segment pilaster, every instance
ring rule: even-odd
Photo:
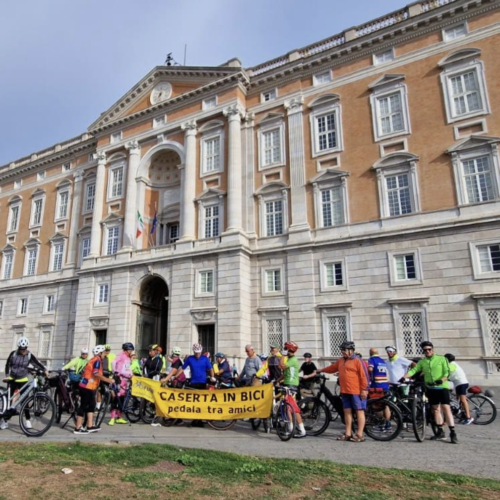
[[[74,172],[74,183],[71,216],[70,228],[68,242],[66,268],[72,268],[76,266],[76,257],[77,241],[78,235],[77,235],[79,223],[81,204],[81,197],[83,181],[83,172]]]
[[[104,198],[106,189],[105,184],[105,178],[106,156],[105,152],[99,152],[97,155],[98,164],[97,169],[95,194],[93,214],[91,229],[91,244],[90,257],[99,257],[101,252],[101,222],[103,211]]]
[[[181,127],[185,132],[185,148],[186,152],[184,165],[180,167],[181,173],[181,206],[180,229],[180,242],[194,240],[195,238],[195,206],[194,201],[196,190],[196,141],[197,127],[195,120],[184,123]]]
[[[136,214],[138,209],[137,206],[137,183],[136,179],[138,168],[140,161],[140,147],[137,141],[131,141],[125,146],[129,153],[128,167],[127,172],[126,199],[124,229],[124,237],[122,251],[127,251],[131,250],[136,242],[136,222],[137,218]]]

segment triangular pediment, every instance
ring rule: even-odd
[[[9,243],[5,245],[1,251],[3,252],[1,253],[7,253],[16,251],[17,248],[13,245]]]
[[[383,87],[390,85],[395,85],[401,82],[405,79],[405,74],[387,74],[376,80],[376,81],[369,85],[369,88],[373,90],[378,88]]]
[[[254,193],[254,196],[259,196],[289,188],[284,182],[280,181],[274,181],[263,185]]]
[[[492,145],[500,142],[500,137],[484,136],[475,135],[471,135],[471,136],[460,141],[456,143],[445,152],[450,154],[473,149]]]
[[[195,201],[205,201],[216,197],[220,197],[225,196],[226,192],[222,190],[214,188],[209,188],[201,193],[200,196],[195,199]]]
[[[89,127],[88,131],[95,131],[128,116],[143,112],[148,109],[152,110],[166,107],[172,103],[180,101],[191,95],[213,94],[217,86],[227,78],[235,77],[241,73],[241,67],[232,64],[231,66],[208,67],[180,66],[157,66],[119,99],[94,122]]]
[[[411,153],[403,152],[395,152],[388,155],[380,159],[373,165],[372,169],[389,168],[396,167],[418,161],[419,157]]]
[[[48,240],[52,242],[67,239],[67,236],[62,233],[58,232],[57,232]]]
[[[108,225],[114,223],[118,223],[122,221],[124,217],[114,212],[112,212],[105,218],[101,221],[101,224],[105,224]]]
[[[343,171],[339,169],[332,168],[328,168],[321,172],[308,182],[312,184],[321,183],[338,180],[339,178],[350,176],[349,172]]]

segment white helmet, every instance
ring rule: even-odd
[[[27,349],[29,346],[29,341],[26,337],[22,337],[18,340],[17,344],[20,349]]]
[[[90,351],[86,348],[82,348],[84,349],[81,349],[81,352],[82,356],[84,354],[88,354],[89,352]]]
[[[105,346],[103,345],[98,345],[94,347],[93,352],[94,355],[97,355],[105,351]]]

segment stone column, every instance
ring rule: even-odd
[[[77,240],[78,236],[77,235],[79,222],[81,203],[81,197],[83,181],[83,173],[82,171],[74,173],[74,183],[71,216],[66,263],[66,267],[71,268],[76,266],[77,258],[76,259]]]
[[[238,104],[227,107],[223,112],[228,118],[229,125],[228,152],[228,205],[227,210],[228,216],[227,233],[242,231],[242,193],[241,189],[242,167],[242,155],[241,146],[242,142],[241,133],[241,122],[242,112]]]
[[[249,238],[256,238],[255,207],[255,201],[254,194],[255,186],[255,158],[254,123],[255,113],[247,113],[245,117],[243,149],[245,162],[244,163],[244,195],[245,197],[243,226]]]
[[[195,239],[195,206],[194,201],[196,190],[196,139],[197,129],[195,120],[184,123],[181,128],[185,131],[185,165],[180,167],[181,173],[181,206],[180,229],[180,241],[189,241]]]
[[[286,101],[284,105],[287,110],[288,117],[289,139],[290,172],[291,182],[291,223],[289,227],[290,239],[298,239],[293,233],[304,233],[298,238],[310,240],[310,229],[307,218],[307,211],[305,181],[305,163],[304,142],[303,119],[303,96]]]
[[[121,250],[128,251],[132,249],[136,240],[137,210],[137,184],[136,179],[138,168],[140,161],[140,147],[137,141],[131,141],[125,146],[129,153],[127,175],[126,198],[124,229],[124,244]],[[144,214],[140,214],[144,217]]]
[[[97,154],[98,164],[97,170],[93,215],[91,229],[91,243],[90,256],[95,258],[100,256],[101,252],[101,223],[104,199],[106,189],[105,182],[105,177],[106,155],[103,151]]]

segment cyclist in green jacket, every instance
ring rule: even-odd
[[[448,360],[443,356],[438,355],[434,353],[433,344],[429,341],[425,341],[420,344],[425,356],[424,358],[420,360],[414,368],[410,369],[400,381],[413,376],[419,373],[423,373],[426,389],[426,393],[432,408],[433,417],[438,429],[437,435],[430,438],[434,440],[445,440],[445,434],[443,430],[443,419],[442,410],[446,423],[450,430],[450,439],[452,444],[458,444],[458,440],[455,432],[454,421],[450,405],[450,392],[448,379],[450,375],[450,369]]]
[[[61,368],[64,370],[74,370],[76,375],[81,375],[82,372],[89,360],[88,357],[89,352],[87,348],[81,349],[81,355],[74,358]]]

